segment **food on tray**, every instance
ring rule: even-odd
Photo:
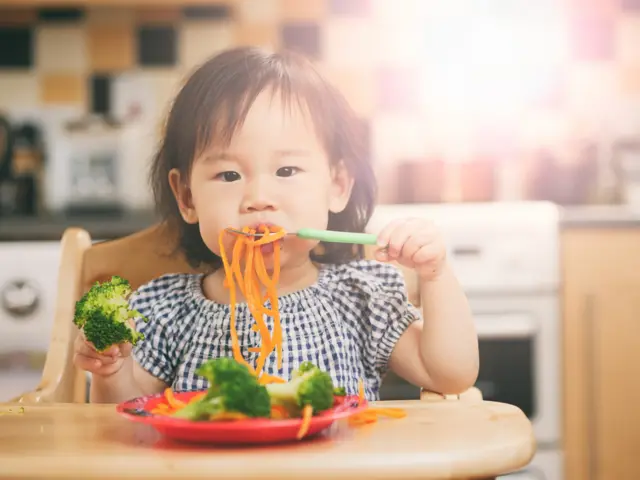
[[[266,387],[259,384],[255,375],[244,365],[231,358],[223,357],[203,363],[197,370],[197,374],[207,379],[209,383],[209,387],[205,394],[169,413],[172,417],[194,420],[223,420],[259,417],[269,418],[271,413],[271,402]]]
[[[293,373],[290,381],[265,385],[260,384],[254,372],[244,365],[229,357],[222,357],[207,361],[198,368],[197,373],[209,381],[208,391],[198,393],[187,402],[176,399],[171,388],[166,388],[164,396],[165,401],[160,403],[152,410],[153,414],[162,415],[199,422],[206,421],[235,421],[262,418],[275,420],[302,418],[298,438],[302,438],[306,434],[312,417],[332,408],[340,398],[346,396],[345,388],[335,387],[328,373],[309,362],[305,362]],[[398,418],[406,417],[406,412],[398,408],[381,408],[369,407],[361,412],[353,415],[348,419],[351,426],[375,423],[379,416]],[[359,402],[364,402],[364,389],[360,382]]]
[[[245,365],[232,358],[222,357],[207,361],[198,368],[197,373],[208,380],[209,388],[186,403],[176,399],[170,387],[165,390],[166,403],[159,404],[151,413],[195,421],[230,421],[254,418],[268,418],[276,420],[296,418],[302,418],[299,437],[304,436],[312,417],[333,407],[335,403],[334,391],[335,387],[329,374],[308,362],[303,363],[292,375],[291,381],[266,385],[261,385],[254,373]]]

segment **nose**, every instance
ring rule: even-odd
[[[257,179],[246,183],[246,188],[241,207],[241,211],[244,213],[260,211],[264,211],[275,210],[276,206],[274,197],[272,193],[273,189],[271,189],[266,179]]]

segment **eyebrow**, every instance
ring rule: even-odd
[[[241,160],[241,156],[227,152],[211,152],[202,156],[202,160],[206,163],[211,163],[222,160],[239,161]],[[274,156],[279,158],[294,157],[306,157],[311,156],[311,152],[309,150],[299,149],[283,149],[274,151]]]
[[[288,149],[286,150],[278,150],[275,152],[278,157],[301,156],[310,156],[311,152],[307,150],[301,149]]]
[[[206,163],[214,162],[220,160],[226,160],[239,161],[239,156],[231,154],[227,152],[211,152],[202,156],[202,160]]]

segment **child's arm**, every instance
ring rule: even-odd
[[[415,269],[419,275],[423,320],[412,323],[399,339],[391,355],[389,367],[402,377],[426,389],[442,393],[459,393],[473,386],[478,375],[479,363],[478,341],[472,314],[466,296],[446,260],[446,250],[436,230],[429,223],[419,219],[393,222],[379,235],[380,243],[389,246],[376,252],[377,259],[384,261],[395,260],[404,265]]]
[[[390,359],[390,368],[399,375],[428,390],[448,394],[458,394],[473,386],[477,377],[479,365],[478,343],[471,313],[466,298],[449,267],[447,265],[438,279],[428,282],[422,282],[421,287],[422,308],[424,321],[418,321],[411,324],[398,341]]]
[[[167,384],[153,376],[139,366],[131,356],[125,359],[121,369],[117,373],[106,377],[93,374],[90,392],[90,401],[93,403],[119,403],[140,396],[153,394],[162,392],[167,386]]]

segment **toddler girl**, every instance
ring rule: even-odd
[[[180,233],[180,247],[193,267],[205,267],[205,274],[167,274],[140,287],[131,298],[131,306],[149,319],[135,325],[146,337],[135,347],[119,344],[101,355],[79,335],[76,345],[75,365],[92,373],[91,400],[95,402],[118,402],[140,395],[160,392],[168,386],[179,391],[207,388],[204,380],[194,373],[200,364],[213,357],[231,356],[230,309],[236,308],[236,328],[243,358],[254,366],[261,341],[244,298],[238,296],[236,305],[230,305],[220,256],[219,235],[227,227],[237,228],[276,225],[288,231],[309,228],[362,232],[372,212],[375,196],[375,180],[361,141],[357,120],[344,98],[303,57],[290,53],[270,53],[254,48],[235,48],[216,55],[196,70],[174,100],[161,145],[153,161],[152,181],[157,203],[166,220]],[[434,392],[458,393],[474,385],[478,370],[478,343],[467,301],[446,260],[442,239],[430,223],[419,219],[397,219],[380,232],[375,261],[363,259],[362,249],[348,244],[321,243],[288,237],[282,243],[278,289],[282,343],[282,363],[280,369],[274,352],[267,359],[262,371],[285,379],[304,361],[310,361],[329,372],[336,385],[343,386],[349,394],[356,394],[362,378],[367,399],[378,399],[381,382],[388,368],[412,383]],[[409,304],[403,276],[389,261],[394,261],[418,271],[422,301],[421,311]],[[273,247],[262,248],[267,270],[273,269]],[[234,237],[227,235],[226,251],[230,253]],[[273,318],[266,321],[272,330]]]

